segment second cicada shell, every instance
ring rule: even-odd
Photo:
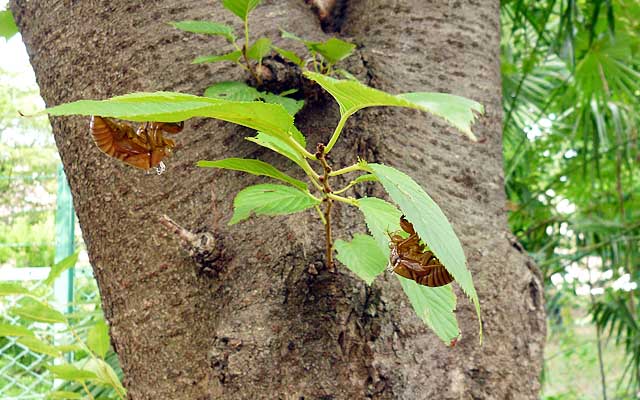
[[[90,130],[96,144],[100,150],[109,155],[120,160],[129,165],[146,170],[159,166],[162,160],[170,154],[175,145],[172,140],[164,138],[164,133],[179,133],[183,128],[183,123],[171,123],[151,122],[143,123],[136,129],[130,124],[123,122],[117,122],[108,118],[97,116],[91,116]]]
[[[406,238],[398,234],[398,233],[391,235],[389,269],[399,275],[412,280],[421,285],[432,287],[443,286],[452,282],[454,279],[434,254],[422,243],[413,226],[403,215],[400,221],[400,225],[403,231],[410,235]]]

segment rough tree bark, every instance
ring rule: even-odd
[[[483,140],[472,143],[437,120],[411,110],[377,109],[360,112],[349,124],[332,156],[336,165],[351,163],[359,156],[407,171],[439,202],[463,242],[483,309],[485,345],[478,347],[477,324],[471,304],[460,296],[458,314],[464,336],[455,348],[447,348],[417,319],[396,279],[388,275],[368,287],[341,266],[337,275],[323,269],[323,230],[315,214],[256,219],[228,228],[233,197],[241,188],[261,179],[237,173],[195,169],[195,160],[229,157],[261,158],[295,175],[288,162],[244,140],[250,130],[211,120],[190,120],[178,140],[179,146],[162,176],[146,175],[100,153],[89,135],[87,118],[54,118],[52,123],[111,330],[112,342],[120,357],[130,399],[428,399],[537,399],[545,328],[540,280],[531,264],[508,239],[501,155],[501,87],[499,61],[499,2],[495,0],[353,0],[340,10],[339,33],[359,46],[347,67],[369,85],[394,93],[420,90],[450,92],[483,102],[487,113],[474,128]],[[189,65],[194,56],[219,52],[223,41],[176,31],[166,22],[190,19],[211,19],[238,25],[219,4],[205,1],[12,1],[11,7],[21,29],[44,99],[49,106],[84,98],[99,99],[134,91],[172,90],[199,94],[214,81],[244,79],[240,70],[229,65]],[[214,230],[222,236],[229,260],[216,280],[196,273],[193,263],[156,221],[164,213],[192,231]],[[265,33],[280,43],[278,26],[310,39],[326,39],[314,10],[302,0],[264,1],[251,16],[253,35]],[[329,98],[310,102],[296,120],[310,143],[326,142],[337,120],[337,106]],[[364,231],[363,219],[354,210],[336,206],[337,237]],[[372,186],[357,195],[381,191]],[[310,264],[316,265],[317,275],[308,273]]]

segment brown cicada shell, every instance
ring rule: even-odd
[[[398,234],[390,235],[390,257],[388,269],[406,278],[413,280],[419,284],[431,287],[443,286],[453,281],[454,279],[433,253],[427,249],[415,231],[413,225],[402,215],[400,222],[401,229],[409,235],[405,238]]]
[[[175,145],[172,140],[164,138],[164,133],[179,133],[183,128],[183,122],[175,123],[148,122],[140,125],[137,129],[125,122],[118,122],[98,116],[91,116],[90,130],[97,146],[103,152],[132,166],[146,170],[159,167],[163,159],[170,154]]]

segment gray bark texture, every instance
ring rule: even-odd
[[[475,144],[437,119],[412,110],[383,108],[361,111],[351,119],[331,156],[334,167],[350,166],[358,156],[405,170],[429,192],[447,215],[461,239],[478,292],[483,313],[484,343],[479,347],[477,322],[472,305],[459,291],[458,314],[463,337],[454,348],[448,348],[416,317],[396,278],[387,274],[369,287],[342,266],[332,275],[323,266],[324,232],[315,212],[271,218],[261,217],[228,227],[234,195],[242,188],[265,180],[240,173],[195,168],[196,160],[231,157],[260,158],[301,179],[302,175],[285,159],[242,139],[253,134],[250,130],[214,120],[188,120],[164,175],[147,175],[99,152],[90,135],[88,117],[52,118],[54,133],[74,197],[74,202],[100,290],[114,346],[120,358],[130,399],[534,399],[538,396],[545,330],[542,286],[536,269],[508,238],[501,154],[501,84],[499,60],[499,2],[495,0],[355,0],[340,4],[337,34],[323,32],[315,9],[301,0],[265,0],[250,16],[252,36],[269,35],[279,47],[299,48],[296,44],[279,38],[279,27],[316,41],[336,34],[359,45],[345,67],[369,85],[389,92],[440,91],[464,96],[483,103],[487,112],[473,128],[482,140]],[[239,21],[216,2],[196,0],[182,1],[12,0],[11,7],[22,32],[46,104],[50,106],[79,99],[101,99],[136,91],[172,90],[198,94],[215,81],[246,79],[242,70],[230,64],[189,65],[194,57],[231,50],[222,39],[179,32],[166,22],[193,19],[215,20],[240,27]],[[197,273],[193,262],[157,220],[164,213],[193,232],[214,231],[224,245],[226,261],[217,278]],[[317,96],[295,119],[311,146],[328,140],[338,119],[338,106],[327,96]],[[345,238],[366,229],[359,211],[343,205],[335,205],[335,236]],[[385,195],[374,184],[353,195]]]

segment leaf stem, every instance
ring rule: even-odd
[[[346,122],[346,121],[351,114],[352,113],[346,113],[342,115],[338,123],[330,140],[326,146],[325,150],[325,154],[329,152],[333,147],[337,141],[344,126]]]
[[[358,163],[352,165],[338,170],[333,171],[328,175],[331,176],[336,176],[356,171],[364,171],[365,169]]]
[[[247,49],[248,49],[249,43],[249,36],[248,19],[248,15],[246,15],[244,19],[244,29],[245,43],[244,48]]]
[[[352,197],[346,197],[335,195],[334,193],[330,193],[326,195],[328,196],[327,197],[333,200],[345,203],[354,206],[358,207],[358,203],[356,199]]]
[[[81,383],[82,386],[90,400],[95,400],[95,399],[92,394],[89,390],[84,380],[82,380]]]
[[[242,48],[242,54],[248,69],[253,77],[256,81],[258,86],[262,86],[262,78],[257,74],[255,69],[252,65],[250,61],[248,56],[249,44],[249,35],[248,20],[248,16],[245,16],[244,21],[244,34],[245,42]]]
[[[341,189],[334,191],[333,194],[339,194],[343,193],[355,185],[357,183],[354,181],[350,181],[349,184]]]
[[[316,205],[314,206],[319,215],[320,219],[321,219],[322,223],[326,225],[326,220],[322,211],[318,205]]]
[[[286,140],[288,144],[289,144],[293,147],[302,155],[306,158],[312,159],[315,160],[316,156],[308,151],[294,139],[289,135],[289,136],[285,137]]]

